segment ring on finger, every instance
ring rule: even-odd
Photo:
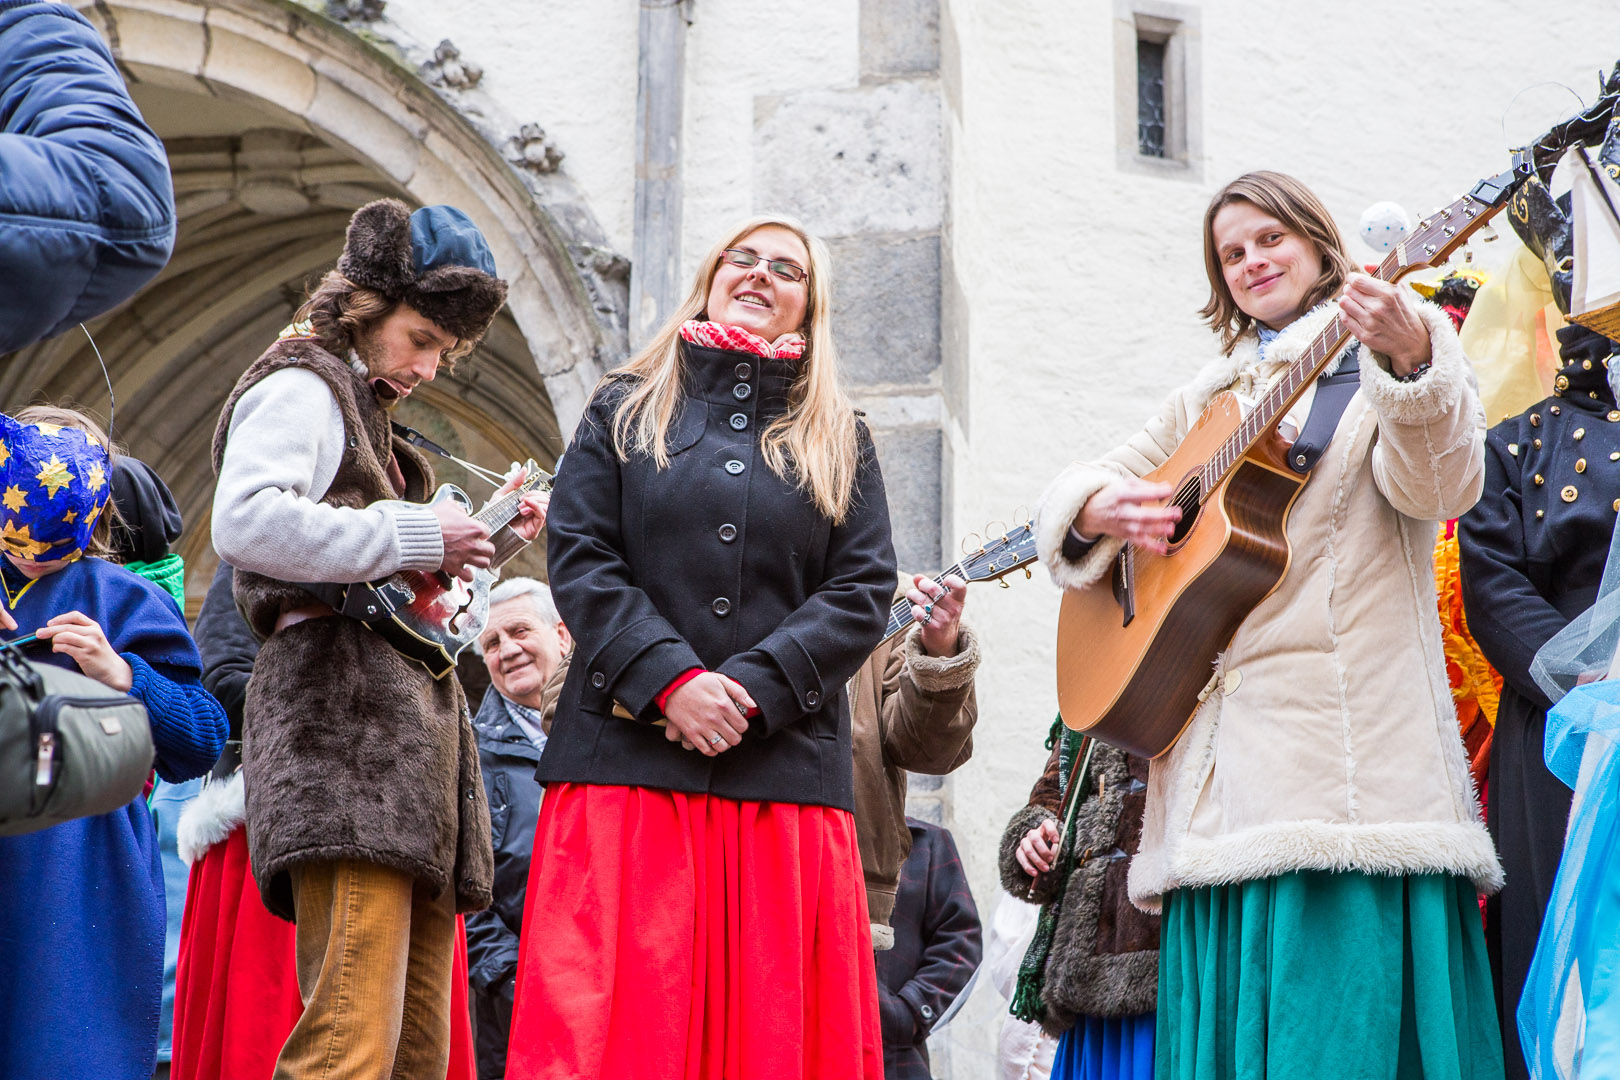
[[[719,745],[725,742],[724,738],[718,733],[711,733],[708,740],[712,745]]]

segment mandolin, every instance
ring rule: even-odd
[[[521,496],[529,492],[550,490],[552,475],[541,471],[531,459],[526,465],[527,475],[523,485],[474,513],[470,498],[454,484],[441,485],[426,506],[452,501],[488,527],[497,552],[490,569],[476,569],[471,583],[441,571],[400,571],[384,579],[343,586],[341,613],[366,623],[405,656],[423,665],[437,679],[454,671],[459,653],[474,641],[487,623],[490,589],[497,578],[495,571],[527,544],[507,526],[519,515]],[[424,504],[401,503],[416,509]]]
[[[1059,702],[1064,723],[1133,754],[1154,758],[1171,748],[1200,705],[1217,655],[1227,646],[1245,618],[1283,579],[1292,557],[1285,530],[1290,509],[1310,476],[1290,469],[1276,426],[1303,392],[1345,348],[1351,335],[1342,319],[1335,316],[1244,417],[1234,394],[1222,393],[1213,400],[1170,458],[1144,479],[1170,484],[1182,514],[1164,555],[1126,544],[1113,562],[1110,577],[1089,588],[1064,591],[1057,640]],[[1479,184],[1444,209],[1422,221],[1381,263],[1375,276],[1389,282],[1445,260],[1506,204],[1519,175],[1510,169]]]
[[[935,584],[942,584],[945,577],[954,574],[966,582],[999,580],[1017,569],[1026,567],[1038,558],[1032,522],[1027,522],[1005,533],[997,540],[986,543],[934,577]],[[913,616],[911,602],[903,597],[892,606],[882,642],[891,640],[917,624]]]

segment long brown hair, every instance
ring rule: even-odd
[[[807,341],[798,376],[789,388],[789,409],[761,433],[761,453],[772,472],[809,493],[819,511],[838,524],[849,512],[859,454],[854,408],[842,388],[830,323],[830,257],[824,244],[795,220],[778,214],[747,219],[728,232],[700,263],[688,296],[665,324],[633,357],[604,377],[635,376],[634,383],[617,408],[613,420],[614,443],[621,460],[634,453],[651,457],[660,470],[668,465],[667,432],[684,394],[680,328],[684,322],[705,317],[708,293],[724,251],[761,227],[776,225],[795,233],[809,252],[805,322],[799,329]]]
[[[14,419],[22,424],[44,424],[80,430],[92,436],[108,451],[107,481],[110,485],[114,464],[122,451],[108,437],[102,426],[87,413],[68,407],[45,403],[28,406],[17,412]],[[84,553],[85,555],[116,561],[112,538],[114,527],[124,523],[115,502],[109,495],[94,527]]]
[[[1255,320],[1238,307],[1225,281],[1213,233],[1214,220],[1221,209],[1235,202],[1247,202],[1275,218],[1286,228],[1308,240],[1321,255],[1321,273],[1304,298],[1303,310],[1308,310],[1337,294],[1355,267],[1346,253],[1339,229],[1318,197],[1298,179],[1278,172],[1260,171],[1246,173],[1224,186],[1210,201],[1203,218],[1203,245],[1205,266],[1211,295],[1198,314],[1222,337],[1222,353],[1229,356],[1239,339],[1253,326]]]
[[[392,314],[400,304],[377,291],[356,284],[336,270],[331,270],[324,275],[294,316],[295,323],[308,322],[326,350],[338,357],[344,357],[356,346],[357,340],[368,328]],[[446,372],[453,371],[456,362],[470,354],[477,342],[458,338],[454,346],[444,353],[440,363]]]

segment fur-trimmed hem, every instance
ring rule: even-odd
[[[906,669],[918,688],[927,693],[939,694],[959,690],[971,684],[981,659],[977,635],[965,621],[959,624],[958,651],[953,657],[934,657],[923,651],[920,633],[915,631],[907,636],[903,644]]]
[[[1045,821],[1057,821],[1057,816],[1042,806],[1030,805],[1021,809],[1013,815],[1004,831],[998,854],[998,864],[1002,886],[1011,895],[1022,901],[1038,904],[1048,903],[1056,894],[1057,886],[1048,880],[1045,888],[1036,893],[1032,892],[1033,880],[1016,860],[1016,851],[1024,836]],[[1053,875],[1043,875],[1048,879]]]
[[[1472,370],[1449,317],[1429,302],[1417,303],[1417,310],[1429,330],[1431,347],[1431,368],[1414,381],[1400,381],[1390,371],[1390,358],[1362,345],[1360,355],[1361,389],[1381,419],[1404,425],[1423,425],[1453,412],[1464,395],[1464,388],[1473,378]]]
[[[1222,885],[1266,878],[1300,870],[1318,870],[1406,876],[1447,873],[1470,878],[1481,893],[1491,894],[1503,887],[1503,872],[1488,831],[1481,822],[1454,823],[1422,822],[1375,824],[1339,824],[1315,821],[1297,821],[1253,828],[1214,838],[1182,838],[1172,859],[1134,859],[1129,878],[1129,897],[1140,909],[1158,912],[1162,895],[1172,889]]]
[[[238,771],[225,780],[208,782],[182,812],[177,825],[178,856],[189,866],[199,860],[209,848],[225,840],[232,831],[246,822],[243,775]]]
[[[1100,490],[1120,478],[1117,474],[1094,464],[1080,463],[1069,466],[1054,479],[1042,495],[1035,514],[1035,529],[1038,555],[1057,585],[1063,588],[1087,588],[1102,578],[1124,544],[1122,539],[1104,536],[1077,562],[1063,558],[1062,548],[1069,529],[1088,500]]]
[[[890,926],[874,922],[869,925],[874,952],[888,951],[894,947],[894,930]]]

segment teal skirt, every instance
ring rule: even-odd
[[[1305,871],[1232,885],[1173,891],[1164,898],[1155,1057],[1155,1080],[1257,1080],[1310,1077],[1314,1080],[1502,1080],[1502,1048],[1476,893],[1470,881],[1447,875],[1395,876]]]

